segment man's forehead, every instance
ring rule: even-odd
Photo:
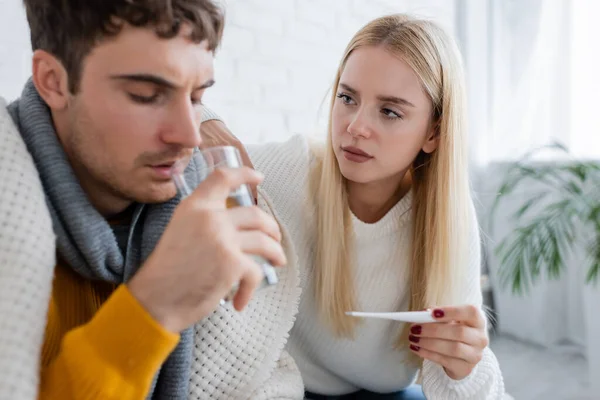
[[[201,85],[213,77],[213,52],[209,50],[207,40],[197,44],[189,39],[189,33],[183,28],[175,38],[165,39],[158,37],[152,29],[146,28],[135,28],[127,26],[113,39],[98,45],[90,55],[90,64],[94,64],[98,70],[103,70],[110,75],[119,74],[132,74],[143,73],[160,75],[180,86],[195,85]]]

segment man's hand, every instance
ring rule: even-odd
[[[218,120],[210,120],[202,123],[200,126],[202,140],[201,149],[219,146],[235,146],[239,151],[244,165],[250,168],[254,168],[249,156],[244,146],[232,133],[226,126],[224,123]],[[258,198],[257,197],[256,185],[250,185],[254,199]]]
[[[280,243],[281,233],[275,220],[256,207],[226,208],[226,200],[231,191],[243,184],[258,184],[263,177],[254,170],[245,167],[236,169],[218,169],[199,185],[193,193],[181,202],[152,254],[128,285],[130,291],[155,320],[168,330],[178,332],[190,326],[212,313],[234,284],[239,282],[240,286],[233,300],[234,307],[239,311],[244,308],[263,279],[263,272],[251,255],[258,255],[279,267],[287,262]]]

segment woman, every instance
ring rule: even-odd
[[[250,148],[251,161],[267,176],[261,188],[272,202],[279,220],[290,234],[299,262],[303,294],[287,348],[301,371],[308,399],[358,398],[424,398],[413,386],[422,361],[423,392],[428,399],[502,399],[505,390],[497,361],[489,349],[485,320],[481,309],[479,233],[468,181],[465,86],[459,53],[453,40],[434,23],[398,14],[376,19],[359,31],[348,45],[335,78],[326,146],[310,146],[304,137],[295,137],[286,143]],[[346,311],[392,311],[421,310],[432,307],[437,324],[407,324],[378,320],[361,320],[347,316]]]
[[[480,308],[478,236],[467,177],[464,125],[464,92],[461,69],[455,46],[435,24],[394,16],[373,21],[357,34],[348,47],[336,77],[327,145],[313,152],[301,136],[283,144],[266,146],[252,153],[257,168],[266,172],[267,179],[261,191],[263,207],[273,207],[296,256],[290,263],[299,266],[303,292],[298,315],[287,346],[300,369],[309,398],[376,398],[375,392],[406,399],[419,367],[417,361],[423,360],[423,389],[429,399],[497,399],[504,391],[496,360],[489,350]],[[197,336],[195,372],[206,366],[215,375],[193,374],[190,397],[248,398],[294,397],[297,382],[295,365],[282,350],[287,330],[295,312],[295,280],[282,271],[276,298],[268,288],[256,297],[260,300],[278,298],[278,302],[257,302],[244,314],[216,313],[200,325],[210,334]],[[4,212],[6,237],[21,239],[6,242],[0,252],[6,261],[1,278],[2,288],[19,288],[17,277],[26,278],[27,292],[37,299],[32,317],[46,314],[52,271],[53,261],[41,265],[13,257],[16,247],[26,245],[45,261],[52,260],[55,248],[50,218],[35,168],[6,112],[0,113],[0,139],[9,146],[0,147],[0,172],[4,172],[0,205],[11,205],[10,198],[25,197],[31,215]],[[16,332],[28,332],[18,355],[28,366],[20,376],[9,375],[8,387],[27,393],[36,392],[36,367],[29,356],[39,350],[41,335],[29,333],[39,327],[39,318],[23,319]],[[360,321],[347,317],[344,312],[359,309],[370,311],[418,310],[433,306],[439,324],[406,326],[382,321]],[[35,214],[42,217],[33,235],[24,224]],[[248,334],[231,337],[223,326],[245,327]],[[18,183],[9,175],[16,165],[21,173]],[[221,357],[202,357],[208,353],[218,347]],[[22,309],[5,312],[11,319]],[[25,276],[35,270],[35,281]]]

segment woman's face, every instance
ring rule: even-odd
[[[340,78],[332,114],[332,139],[333,149],[343,176],[350,181],[358,183],[383,183],[398,184],[413,161],[421,150],[430,153],[437,147],[438,137],[431,122],[432,108],[431,101],[422,87],[419,79],[407,63],[380,47],[362,47],[354,51],[349,57]]]

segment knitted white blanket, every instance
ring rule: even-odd
[[[7,111],[5,101],[0,97],[0,400],[36,399],[39,379],[39,363],[55,261],[55,238],[41,183],[35,165]]]

